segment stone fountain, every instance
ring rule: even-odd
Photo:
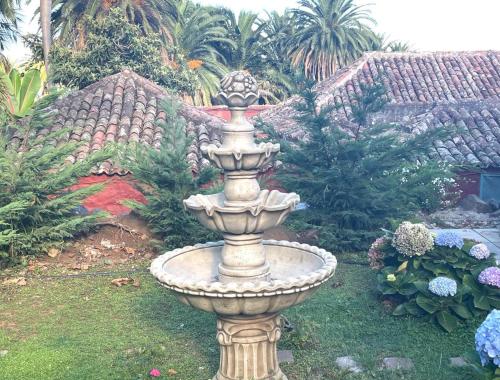
[[[265,143],[256,144],[254,140],[254,127],[244,116],[246,109],[258,99],[258,87],[254,78],[246,72],[238,71],[229,74],[222,79],[219,96],[231,110],[231,121],[223,127],[223,142],[221,146],[208,145],[201,151],[208,159],[225,173],[224,192],[212,195],[194,195],[184,201],[185,207],[194,214],[203,225],[212,230],[222,232],[224,241],[199,244],[173,250],[160,256],[153,261],[150,269],[161,285],[173,291],[180,301],[195,308],[217,314],[217,338],[220,348],[220,367],[213,380],[287,380],[280,369],[277,357],[277,343],[281,335],[281,311],[302,302],[335,273],[336,257],[323,249],[295,242],[268,240],[263,240],[263,232],[282,223],[299,202],[299,196],[294,193],[283,193],[278,191],[261,190],[257,179],[258,169],[270,163],[279,151],[279,144]]]

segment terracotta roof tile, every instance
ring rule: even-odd
[[[352,107],[361,90],[362,84],[372,84],[378,79],[384,84],[389,100],[388,104],[377,118],[382,120],[405,125],[411,128],[423,128],[453,125],[463,128],[463,133],[459,136],[452,136],[448,140],[434,142],[434,150],[429,156],[459,163],[468,163],[485,167],[492,166],[500,167],[500,51],[482,51],[477,52],[399,53],[384,53],[378,52],[368,53],[348,67],[338,70],[336,74],[316,86],[319,106],[331,103],[341,106],[331,116],[340,122],[349,123]],[[294,139],[303,137],[304,133],[294,120],[294,105],[301,100],[297,97],[293,97],[284,103],[261,113],[258,117],[270,124],[285,138]]]
[[[67,127],[70,132],[52,143],[58,144],[68,141],[78,142],[82,144],[74,155],[67,159],[73,163],[86,157],[92,152],[101,149],[106,143],[115,142],[126,144],[133,142],[138,142],[158,148],[162,137],[162,129],[156,123],[166,119],[165,113],[158,108],[160,99],[170,95],[161,87],[129,70],[125,70],[117,74],[109,76],[83,89],[74,92],[58,100],[50,108],[55,111],[53,123],[49,129],[42,129],[36,138]],[[188,160],[193,171],[197,172],[204,163],[199,150],[200,143],[214,142],[220,144],[219,129],[223,120],[199,110],[195,107],[182,103],[179,114],[186,119],[188,125],[186,133],[193,137],[193,143],[189,149]],[[126,174],[129,170],[119,167],[117,162],[108,161],[95,168],[94,174]],[[12,138],[19,139],[19,135]]]

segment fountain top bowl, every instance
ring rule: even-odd
[[[224,315],[255,315],[280,311],[303,301],[320,285],[333,276],[337,263],[333,255],[321,248],[295,242],[268,240],[263,244],[270,267],[271,278],[267,280],[259,280],[244,282],[223,282],[218,279],[218,266],[221,261],[222,241],[185,247],[168,252],[155,259],[150,268],[151,272],[163,286],[175,292],[178,298],[183,302],[199,309]]]

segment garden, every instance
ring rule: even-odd
[[[0,379],[209,379],[268,380],[407,379],[500,380],[500,266],[491,246],[451,230],[433,230],[428,216],[460,205],[462,188],[455,178],[464,167],[429,155],[435,144],[463,132],[463,126],[451,124],[403,135],[406,125],[383,122],[377,115],[393,104],[387,75],[381,72],[351,93],[347,125],[338,121],[341,103],[322,101],[321,84],[369,51],[406,53],[410,45],[376,34],[369,7],[355,5],[351,0],[301,0],[285,12],[256,13],[200,4],[189,0],[80,2],[74,1],[39,1],[40,33],[22,33],[19,25],[24,3],[16,0],[0,0],[0,329]],[[114,177],[133,178],[130,183],[142,198],[118,200],[128,215],[116,215],[105,209],[88,210],[84,203],[111,185]],[[292,121],[301,127],[302,138],[290,138],[269,121],[258,116],[242,122],[241,115],[254,103],[270,106],[282,103],[293,105]],[[61,99],[78,100],[79,91],[105,82],[127,68],[145,80],[115,85],[113,95],[94,93],[80,102],[80,109],[59,107]],[[188,115],[226,105],[232,116],[213,129]],[[16,40],[30,50],[30,58],[22,63],[9,61],[3,50]],[[267,353],[262,361],[246,353],[264,346]],[[81,179],[92,175],[106,180],[81,187]],[[146,89],[169,95],[146,100]],[[100,170],[107,165],[121,169],[120,175]],[[188,157],[195,155],[201,164],[195,171]],[[264,361],[267,374],[251,376],[249,368],[258,374]],[[257,141],[248,142],[249,130]],[[484,203],[492,213],[496,205]],[[154,131],[150,140],[144,130]]]

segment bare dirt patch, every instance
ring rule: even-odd
[[[54,252],[49,256],[45,256],[31,262],[28,268],[28,272],[42,272],[50,268],[58,267],[76,271],[84,271],[97,266],[113,267],[118,264],[124,264],[135,261],[153,258],[156,254],[150,243],[155,238],[143,220],[131,215],[116,218],[100,223],[96,231],[76,239],[72,242],[61,252]]]

